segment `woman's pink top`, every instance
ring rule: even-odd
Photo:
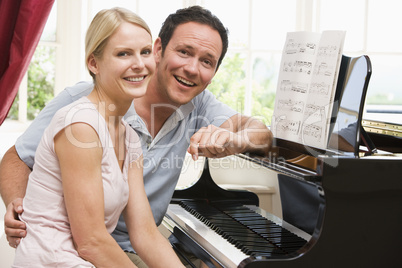
[[[35,164],[29,177],[27,189],[23,204],[24,211],[20,217],[27,225],[27,236],[21,240],[21,244],[17,247],[13,267],[92,267],[92,264],[79,257],[74,246],[68,217],[64,201],[62,182],[59,163],[54,148],[54,136],[68,125],[78,122],[83,122],[93,127],[98,134],[103,148],[102,163],[102,173],[104,196],[105,218],[105,224],[109,233],[115,229],[120,215],[127,203],[129,193],[127,175],[129,164],[137,159],[142,153],[139,137],[131,127],[123,120],[122,121],[126,128],[126,152],[123,172],[121,172],[115,153],[112,141],[104,119],[97,111],[95,105],[85,97],[59,110],[44,133],[35,155]],[[78,146],[90,147],[95,145],[82,143],[71,137],[71,141]]]

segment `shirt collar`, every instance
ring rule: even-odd
[[[165,123],[160,131],[159,130],[158,137],[160,133],[163,136],[174,128],[180,121],[184,119],[194,110],[195,106],[193,102],[190,102],[180,106],[168,119]],[[148,129],[146,127],[145,123],[142,119],[136,112],[134,105],[133,101],[124,118],[128,124],[138,131],[150,136]]]

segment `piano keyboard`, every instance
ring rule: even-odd
[[[171,228],[176,227],[188,235],[194,240],[218,262],[224,267],[236,267],[245,259],[249,257],[278,258],[282,258],[302,247],[310,238],[311,236],[297,229],[297,234],[295,234],[296,228],[282,221],[278,218],[268,213],[263,217],[259,208],[252,209],[249,207],[228,202],[215,202],[211,205],[205,201],[186,200],[179,203],[170,205],[164,221],[165,227],[167,223]]]

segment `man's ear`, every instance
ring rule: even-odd
[[[87,63],[88,68],[93,74],[97,74],[98,73],[98,69],[97,62],[94,56],[93,55],[92,53],[88,58]]]
[[[156,63],[159,63],[161,58],[162,58],[162,42],[160,37],[159,37],[155,40],[154,45],[153,51],[154,55],[154,56]]]

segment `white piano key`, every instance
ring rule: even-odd
[[[171,225],[181,229],[195,241],[218,262],[225,267],[237,267],[244,259],[249,257],[222,237],[180,206],[176,204],[170,204],[166,215],[169,219],[164,218],[164,224]],[[177,224],[172,223],[169,218],[176,223]]]

